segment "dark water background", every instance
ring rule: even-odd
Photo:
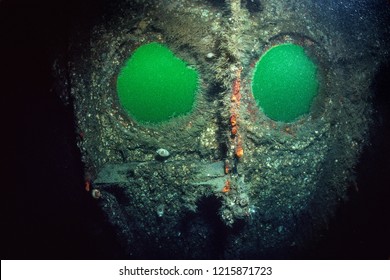
[[[69,42],[70,22],[75,19],[82,24],[79,28],[87,30],[102,10],[99,1],[36,1],[1,0],[0,5],[0,82],[0,90],[2,101],[2,148],[1,239],[0,255],[2,259],[115,259],[124,257],[109,225],[105,223],[99,209],[84,191],[82,164],[77,146],[71,106],[64,107],[59,98],[51,91],[54,81],[52,74],[52,64],[58,52],[65,53]],[[390,259],[390,66],[386,62],[380,68],[372,85],[376,110],[370,146],[366,147],[357,168],[358,185],[351,187],[350,202],[341,206],[320,243],[299,257],[305,259]],[[384,8],[390,9],[388,1],[346,1],[352,5],[341,5],[334,1],[318,1],[313,3],[330,25],[359,28],[358,19],[368,8],[382,14]],[[145,252],[145,258],[158,258]],[[365,17],[370,20],[369,12]]]

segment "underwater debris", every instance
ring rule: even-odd
[[[165,205],[163,204],[159,204],[156,209],[156,212],[157,216],[161,218],[164,214],[165,212]]]
[[[95,199],[100,199],[102,196],[102,194],[100,190],[98,189],[93,189],[91,192],[92,197]]]
[[[168,150],[161,148],[157,150],[156,153],[159,157],[164,158],[166,158],[170,156],[170,154]]]
[[[198,182],[191,183],[191,185],[198,186],[210,186],[212,191],[212,192],[216,193],[221,192],[221,188],[225,185],[226,180],[225,175],[224,177],[220,177],[211,179],[206,181]]]
[[[209,59],[211,59],[215,57],[215,54],[211,52],[210,52],[206,54],[206,58]]]

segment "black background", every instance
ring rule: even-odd
[[[64,106],[61,101],[51,90],[55,81],[52,72],[53,61],[59,53],[66,53],[71,22],[85,22],[85,29],[101,12],[99,1],[19,1],[4,1],[0,2],[0,91],[2,110],[2,139],[1,230],[1,243],[0,254],[2,259],[118,259],[125,258],[113,232],[95,203],[83,189],[83,168],[77,147],[72,108]],[[372,85],[376,112],[371,135],[371,144],[366,147],[357,167],[358,185],[350,187],[350,200],[338,209],[337,214],[329,223],[329,230],[325,232],[320,244],[314,246],[299,258],[307,259],[390,259],[390,88],[390,64],[384,64],[380,68]],[[159,257],[145,254],[145,258]]]

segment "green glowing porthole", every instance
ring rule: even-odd
[[[295,120],[299,117],[309,112],[313,99],[316,95],[318,90],[319,84],[317,77],[317,67],[306,54],[303,47],[293,44],[287,43],[272,47],[263,55],[257,63],[255,69],[252,82],[252,91],[257,104],[268,117],[276,121],[287,122],[291,122]]]
[[[198,85],[198,72],[191,68],[187,67],[186,63],[178,58],[166,47],[158,43],[149,43],[138,48],[126,62],[119,74],[117,80],[117,92],[120,104],[131,117],[138,122],[155,124],[170,120],[171,118],[184,115],[190,112],[194,107]]]

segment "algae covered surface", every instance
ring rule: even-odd
[[[86,177],[99,195],[93,198],[106,215],[107,222],[113,227],[127,257],[198,258],[292,258],[316,243],[339,205],[347,199],[347,187],[354,183],[354,169],[362,149],[367,142],[372,113],[370,84],[388,49],[384,34],[386,29],[375,10],[352,1],[328,4],[318,1],[185,1],[138,1],[107,1],[103,15],[87,30],[88,36],[75,33],[72,41],[69,86],[69,96],[74,102],[75,119]],[[144,124],[125,112],[116,88],[117,78],[126,60],[140,47],[152,43],[157,43],[165,46],[200,75],[193,110],[157,124]],[[294,44],[301,47],[316,67],[317,92],[308,111],[293,120],[276,121],[259,109],[251,86],[256,64],[261,56],[273,47],[282,44]],[[161,157],[155,152],[160,149],[168,150],[169,156]],[[165,107],[163,103],[153,105],[156,111]],[[344,10],[344,15],[333,11]]]

